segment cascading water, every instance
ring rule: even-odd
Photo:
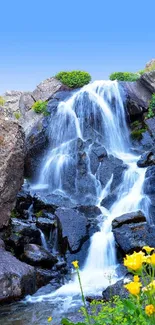
[[[122,96],[117,82],[105,81],[97,81],[84,87],[67,101],[59,104],[57,112],[54,118],[51,122],[50,134],[51,142],[51,148],[42,166],[40,176],[36,188],[41,190],[45,187],[47,191],[54,192],[58,191],[76,199],[77,184],[76,158],[77,143],[74,140],[80,138],[84,142],[91,138],[99,139],[105,148],[108,154],[120,159],[128,166],[123,176],[122,182],[117,189],[117,199],[110,209],[108,210],[101,206],[101,201],[111,192],[111,184],[113,180],[113,174],[104,189],[98,177],[97,172],[92,175],[89,161],[89,153],[92,143],[87,145],[87,172],[96,188],[96,205],[100,207],[103,215],[103,221],[99,231],[92,236],[91,243],[87,259],[83,268],[80,272],[84,291],[87,294],[99,294],[108,285],[109,281],[107,275],[111,277],[111,282],[116,282],[118,278],[116,270],[117,264],[114,237],[110,227],[113,219],[125,213],[134,211],[140,208],[145,211],[147,204],[147,199],[143,193],[143,184],[145,176],[145,169],[137,167],[137,163],[138,157],[130,153],[130,142]],[[27,299],[32,302],[51,299],[62,296],[74,296],[79,293],[79,286],[76,276],[74,280],[60,288],[55,293]],[[75,185],[73,193],[69,193],[65,186],[66,174],[74,166],[75,174]]]

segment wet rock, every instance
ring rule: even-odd
[[[24,295],[31,294],[33,294],[35,290],[35,271],[33,267],[21,262],[15,258],[12,254],[6,251],[2,248],[0,248],[0,298],[0,302],[8,302],[13,301],[17,299],[21,299]]]
[[[45,268],[50,268],[57,262],[57,258],[47,251],[42,247],[38,245],[34,244],[28,244],[24,246],[24,252],[22,256],[22,260],[23,260],[30,264],[34,266],[41,266]]]
[[[146,222],[146,218],[144,214],[139,209],[139,211],[128,213],[125,214],[119,217],[115,218],[112,222],[112,228],[113,230],[120,227],[125,224],[130,224],[141,222]]]
[[[113,229],[114,236],[119,249],[124,253],[122,254],[129,254],[134,252],[132,251],[137,251],[141,250],[143,246],[147,245],[152,246],[154,246],[154,236],[155,226],[150,225],[145,222],[141,222],[137,223],[123,224],[122,226]]]
[[[153,139],[155,140],[155,117],[147,119],[146,118],[145,123]]]
[[[149,215],[150,221],[152,221],[154,225],[155,223],[155,166],[152,166],[148,167],[145,175],[145,179],[143,189],[145,194],[147,195],[148,199]]]
[[[122,180],[123,174],[127,167],[128,166],[124,165],[123,161],[110,155],[111,156],[105,157],[101,163],[98,173],[98,177],[101,183],[103,188],[106,186],[112,175],[113,173],[113,177],[111,185],[111,191],[112,191],[120,184]]]
[[[134,118],[137,118],[138,116],[142,116],[144,112],[146,112],[148,108],[149,101],[151,98],[151,91],[145,87],[141,81],[141,79],[134,82],[120,82],[120,84],[123,88],[125,92],[126,96],[126,101],[127,111],[131,120]]]
[[[153,93],[155,92],[155,71],[152,71],[145,73],[141,76],[140,80],[141,84],[143,84],[145,88],[149,90],[152,94]]]
[[[87,229],[88,223],[86,218],[83,214],[76,210],[67,208],[58,208],[55,213],[57,217],[59,222],[58,224],[61,234],[62,238],[59,243],[63,252],[65,252],[68,248],[71,253],[75,252],[75,253],[79,251],[82,245],[88,238],[88,233]]]
[[[17,123],[1,118],[0,119],[0,228],[8,225],[10,217],[11,211],[14,207],[16,202],[16,196],[23,182],[24,168],[24,156],[25,152],[24,143],[24,136],[21,127]]]
[[[107,287],[106,290],[103,291],[102,296],[102,300],[109,301],[112,297],[117,295],[121,297],[122,298],[127,298],[129,294],[128,295],[128,291],[124,288],[124,281],[122,280],[120,280],[114,284]]]
[[[11,223],[10,229],[8,229],[9,234],[5,233],[4,235],[4,239],[6,243],[7,247],[11,248],[9,249],[14,249],[15,253],[19,256],[23,251],[24,247],[24,245],[31,243],[35,243],[39,245],[41,245],[41,239],[40,232],[33,223],[25,222],[15,218],[12,218]]]
[[[111,193],[102,200],[101,205],[104,207],[109,210],[116,200],[117,198],[117,191],[114,191]]]
[[[56,272],[51,270],[39,268],[37,266],[36,271],[36,284],[37,288],[40,288],[44,286],[50,282],[51,280],[55,279],[59,276],[61,276]]]
[[[39,217],[36,222],[36,224],[38,227],[39,228],[44,231],[48,232],[55,228],[57,226],[57,222],[56,218],[52,220],[48,219],[49,218]]]
[[[149,151],[147,152],[145,152],[137,162],[138,167],[146,167],[150,166],[155,165],[155,154],[153,152]]]

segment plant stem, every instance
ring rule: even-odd
[[[80,287],[82,299],[84,306],[86,314],[87,320],[89,325],[91,325],[90,318],[88,313],[85,299],[82,286],[80,275],[78,267],[77,270],[78,279]]]

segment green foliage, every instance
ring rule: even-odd
[[[143,75],[145,73],[145,69],[141,70],[140,71],[139,69],[138,74]]]
[[[17,213],[15,209],[11,211],[11,216],[10,214],[11,218],[17,218]]]
[[[42,217],[43,213],[43,211],[41,209],[39,212],[35,213],[36,218]]]
[[[109,78],[110,78],[110,80],[128,81],[131,82],[135,81],[139,79],[139,75],[137,73],[123,72],[115,72],[111,74]]]
[[[0,97],[0,106],[4,106],[5,102],[4,98],[1,96]]]
[[[21,117],[21,113],[19,112],[14,112],[14,116],[17,120]]]
[[[152,97],[149,103],[148,113],[146,117],[147,118],[151,118],[155,116],[155,92],[152,96]]]
[[[43,101],[39,100],[40,101],[35,102],[32,107],[33,110],[38,114],[44,114],[45,116],[49,115],[48,111],[47,110],[47,101]]]
[[[142,136],[142,135],[146,130],[146,128],[142,128],[144,129],[134,130],[131,132],[131,136],[132,138],[137,140],[141,140]]]
[[[74,71],[66,71],[68,72],[63,71],[58,73],[55,77],[59,80],[65,85],[66,85],[71,88],[78,88],[82,87],[87,84],[91,81],[91,77],[89,73],[87,72],[76,70]]]

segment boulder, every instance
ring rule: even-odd
[[[151,98],[152,94],[153,93],[142,84],[141,79],[134,82],[120,82],[120,83],[124,90],[126,97],[126,101],[127,111],[131,120],[136,118],[138,116],[142,116],[143,113],[147,111],[149,102]]]
[[[150,166],[155,165],[155,154],[153,152],[149,151],[147,152],[145,152],[137,162],[138,167],[146,167]]]
[[[52,77],[53,78],[49,78],[40,83],[37,87],[32,93],[32,95],[35,100],[36,101],[40,100],[45,101],[49,100],[51,96],[55,93],[59,91],[66,90],[68,90],[68,87],[64,85],[58,80],[56,78]]]
[[[145,119],[145,123],[151,136],[153,139],[154,141],[155,139],[155,117],[147,119]]]
[[[145,175],[145,179],[143,188],[144,194],[146,194],[148,199],[147,202],[148,202],[149,216],[151,223],[152,221],[154,225],[155,223],[155,166],[152,166],[148,167]]]
[[[49,232],[57,226],[57,222],[56,218],[53,218],[53,220],[49,219],[50,218],[38,217],[36,223],[37,227],[44,231]]]
[[[152,93],[155,93],[155,70],[148,72],[143,74],[140,79],[141,84]]]
[[[21,262],[15,258],[12,254],[4,250],[4,248],[0,248],[0,303],[13,301],[17,299],[21,299],[24,295],[31,294],[35,293],[35,271],[33,267]]]
[[[120,296],[122,298],[127,298],[129,294],[127,290],[124,287],[124,281],[122,280],[117,281],[115,284],[114,284],[107,287],[102,293],[102,298],[104,301],[108,301],[111,300],[112,297],[118,295],[116,296]]]
[[[88,224],[87,219],[85,215],[74,209],[64,208],[58,208],[55,213],[58,219],[58,224],[60,231],[62,239],[60,240],[59,238],[59,245],[61,246],[61,250],[65,253],[68,248],[71,253],[75,253],[79,251],[82,245],[88,238],[88,233],[87,228]]]
[[[19,101],[19,109],[22,115],[22,117],[25,117],[26,113],[31,109],[33,104],[34,104],[35,101],[33,97],[31,92],[23,92],[25,93],[21,94]],[[24,126],[24,123],[23,124]]]
[[[24,157],[25,153],[24,144],[24,136],[21,127],[15,122],[0,118],[0,228],[8,225],[11,211],[14,207],[16,202],[16,196],[23,182],[24,168]]]
[[[19,112],[19,104],[20,98],[23,93],[22,91],[16,91],[12,90],[14,91],[8,91],[1,96],[4,98],[5,102],[3,108],[4,113],[7,117],[12,118],[14,117],[14,113]]]
[[[119,217],[115,218],[112,222],[112,228],[113,230],[120,227],[125,224],[128,224],[142,222],[146,222],[146,218],[144,214],[139,209],[139,211],[128,213],[125,214]]]
[[[125,223],[121,226],[113,229],[114,236],[119,249],[123,252],[123,255],[133,253],[133,251],[137,251],[141,250],[143,246],[149,245],[150,246],[154,246],[154,240],[155,226],[147,224],[147,222],[138,222],[136,223]],[[127,217],[127,222],[128,222],[128,218]]]
[[[57,258],[49,252],[42,247],[38,245],[34,244],[26,244],[24,248],[24,252],[21,258],[22,258],[23,261],[25,261],[30,264],[36,266],[40,266],[44,268],[50,268],[57,262]]]

